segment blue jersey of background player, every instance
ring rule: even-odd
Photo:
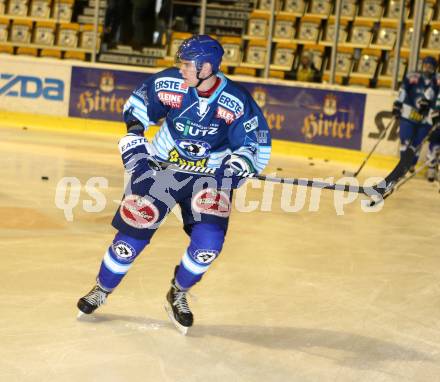
[[[234,175],[241,171],[261,172],[270,159],[271,143],[268,125],[261,111],[247,91],[221,74],[219,68],[224,51],[217,41],[206,35],[192,37],[184,41],[177,52],[179,69],[175,68],[166,69],[150,77],[135,90],[124,107],[124,117],[129,133],[119,141],[119,146],[125,168],[132,176],[112,224],[118,231],[101,264],[96,286],[77,302],[81,313],[91,313],[105,301],[108,295],[121,281],[135,259],[148,243],[161,222],[176,204],[180,205],[185,230],[190,237],[190,243],[175,271],[167,297],[166,309],[173,322],[184,334],[193,323],[193,316],[188,306],[186,293],[203,275],[221,251],[226,233],[231,206],[231,188],[237,187],[240,183]],[[155,171],[149,167],[153,157],[162,161],[216,168],[216,178],[210,178],[167,171]],[[151,144],[142,136],[149,125],[157,123],[161,119],[165,119]]]
[[[428,56],[423,59],[421,72],[417,72],[409,73],[404,79],[399,91],[398,97],[393,106],[393,115],[400,119],[400,139],[401,143],[400,150],[401,154],[410,146],[417,147],[428,133],[432,126],[432,117],[430,111],[435,109],[436,102],[438,91],[440,84],[440,79],[435,73],[437,66],[437,62],[434,57]],[[410,170],[414,172],[414,166],[417,162],[418,158],[418,153]]]
[[[428,166],[427,177],[428,181],[432,182],[437,179],[439,181],[439,174],[440,142],[440,90],[439,90],[436,103],[434,109],[431,114],[432,118],[433,132],[432,130],[429,139],[429,146],[427,154],[427,158],[430,162]],[[437,77],[439,78],[440,74],[437,73]]]

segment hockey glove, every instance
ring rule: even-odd
[[[139,171],[145,172],[150,169],[149,162],[152,158],[152,148],[147,139],[139,136],[133,133],[130,133],[125,136],[119,141],[119,149],[122,159],[123,164],[126,170],[129,174],[133,174],[135,171],[139,173]]]
[[[396,102],[393,104],[392,115],[397,119],[401,117],[401,109],[402,105],[400,103]]]
[[[433,129],[439,129],[440,127],[440,110],[434,110],[432,113],[432,125]]]
[[[225,157],[222,162],[221,166],[216,170],[216,178],[219,188],[230,188],[234,189],[238,188],[245,182],[244,178],[236,175],[244,171],[250,173],[255,172],[253,167],[247,159],[242,156],[236,154],[232,154]]]
[[[423,116],[426,116],[429,112],[430,107],[430,103],[427,99],[423,97],[424,98],[420,98],[417,103],[419,113]]]
[[[138,136],[144,136],[144,132],[145,130],[143,125],[138,121],[133,120],[133,121],[128,122],[126,123],[127,129],[127,133],[130,134],[134,134]]]

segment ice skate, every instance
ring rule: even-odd
[[[397,182],[393,181],[392,181],[388,183],[385,188],[383,193],[383,197],[384,199],[393,193],[395,189],[396,185]]]
[[[191,327],[193,323],[193,315],[189,308],[186,296],[188,292],[180,290],[176,285],[174,279],[172,281],[171,287],[167,294],[166,299],[165,308],[172,323],[174,324],[181,334],[186,335],[188,331],[189,327]]]
[[[77,304],[79,311],[77,318],[80,318],[84,314],[90,314],[94,312],[98,307],[105,303],[107,297],[109,293],[101,288],[99,285],[95,285],[89,293],[81,298],[79,300]]]
[[[434,167],[428,167],[427,174],[427,179],[429,182],[433,182],[435,181],[437,176],[436,172],[436,168]]]
[[[385,185],[385,188],[379,187],[374,186],[373,189],[378,192],[381,196],[381,198],[372,200],[369,202],[368,206],[371,207],[378,205],[384,202],[384,198],[385,199],[393,193],[395,189],[396,183],[395,181],[392,181]]]

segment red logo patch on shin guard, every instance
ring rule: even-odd
[[[199,213],[204,214],[209,214],[218,216],[223,217],[228,217],[230,214],[230,202],[228,196],[225,192],[214,189],[208,188],[198,192],[193,198],[192,202],[192,206],[193,210]]]
[[[159,212],[157,208],[147,199],[138,195],[127,195],[121,204],[120,210],[120,214],[125,223],[135,228],[142,229],[148,228],[158,221],[159,216]]]

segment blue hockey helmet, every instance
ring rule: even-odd
[[[176,54],[177,63],[182,60],[193,61],[198,72],[202,69],[203,64],[207,62],[211,64],[213,73],[218,72],[224,51],[220,43],[216,40],[207,35],[195,35],[183,41]]]
[[[422,65],[426,64],[430,64],[434,68],[434,72],[437,68],[437,64],[438,65],[437,61],[434,57],[430,56],[427,56],[423,58]]]

